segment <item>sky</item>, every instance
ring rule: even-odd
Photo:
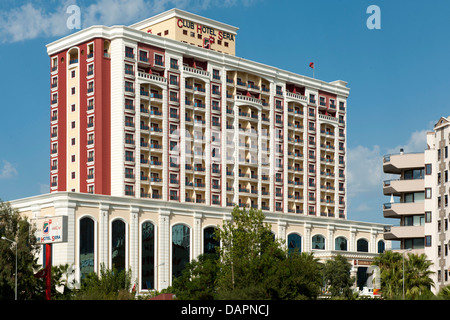
[[[350,93],[347,105],[348,220],[398,225],[397,220],[383,218],[382,204],[391,200],[382,194],[382,183],[386,178],[381,167],[384,154],[398,153],[401,147],[407,152],[422,152],[426,147],[426,134],[440,118],[449,116],[450,92],[450,43],[448,39],[450,28],[450,0],[421,1],[417,0],[298,0],[294,1],[278,0],[161,0],[31,1],[9,0],[0,2],[0,93],[0,200],[8,201],[49,192],[50,140],[50,89],[49,60],[45,45],[79,30],[66,27],[71,13],[66,9],[75,3],[80,9],[81,29],[93,25],[129,25],[175,7],[231,25],[239,28],[236,43],[236,55],[240,57],[311,77],[310,61],[315,63],[315,78],[329,82],[341,79],[349,83]],[[367,28],[373,18],[378,18],[379,29]],[[367,9],[374,4],[379,8],[379,16]]]

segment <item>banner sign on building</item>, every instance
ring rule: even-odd
[[[35,219],[36,235],[37,242],[40,244],[45,244],[56,243],[67,242],[67,216],[57,216],[55,217],[51,217],[41,218]]]

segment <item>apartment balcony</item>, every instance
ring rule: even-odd
[[[187,78],[188,74],[189,75],[207,79],[208,81],[210,78],[210,72],[204,70],[186,66],[183,66],[183,70]]]
[[[249,96],[240,95],[236,95],[235,98],[235,102],[238,106],[241,105],[247,105],[254,106],[260,108],[262,107],[262,101],[259,99]]]
[[[138,78],[143,81],[148,83],[148,82],[159,85],[166,85],[167,83],[167,79],[158,75],[154,74],[151,74],[139,71],[138,74]]]
[[[420,238],[424,237],[424,226],[394,226],[392,227],[385,227],[384,238],[386,240],[401,240],[407,238]]]
[[[388,155],[384,156],[383,161],[383,170],[385,173],[396,174],[400,174],[402,170],[416,168],[424,168],[424,153],[408,153],[406,154],[398,154]]]
[[[295,93],[287,91],[286,94],[286,100],[287,102],[291,101],[302,102],[307,103],[308,101],[307,97],[298,93]]]
[[[408,180],[390,180],[384,181],[383,188],[383,195],[389,195],[393,194],[395,196],[399,196],[403,193],[408,192],[415,192],[424,191],[425,187],[424,186],[424,179],[412,179]]]
[[[409,215],[413,215],[424,214],[424,202],[418,202],[416,203],[387,203],[383,204],[383,214],[385,218],[399,218],[402,216]]]

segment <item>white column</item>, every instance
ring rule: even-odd
[[[108,242],[109,236],[108,232],[109,226],[109,204],[100,203],[99,227],[99,231],[98,238],[99,243],[98,247],[99,249],[98,258],[99,256],[98,266],[97,270],[100,270],[101,265],[104,264],[105,267],[109,267],[108,258],[109,254],[108,249]]]
[[[159,215],[159,222],[158,239],[159,237],[157,252],[158,255],[157,272],[158,281],[157,290],[161,290],[166,288],[169,286],[171,265],[170,260],[170,226],[169,224],[170,210],[160,208]]]
[[[194,212],[193,215],[194,220],[193,231],[193,240],[192,242],[193,246],[192,251],[193,255],[190,259],[197,259],[198,257],[202,252],[201,240],[202,238],[202,226],[201,222],[202,218],[202,214],[200,213]]]
[[[168,125],[169,117],[168,94],[167,88],[162,89],[163,101],[163,125],[162,123],[163,129],[163,149],[162,164],[163,168],[162,172],[163,178],[163,200],[166,201],[168,200],[169,188],[168,189],[169,181],[169,170],[170,166],[169,161],[169,151],[170,149],[168,135],[169,137],[169,123]]]
[[[129,268],[131,268],[132,276],[131,281],[137,281],[139,273],[140,268],[139,261],[139,214],[140,208],[131,206],[130,211],[130,226],[129,245],[130,251],[129,255],[130,259]]]
[[[334,238],[335,226],[329,226],[328,229],[328,233],[326,243],[326,250],[330,251],[333,250],[334,240]]]
[[[269,153],[270,161],[269,188],[270,199],[269,204],[270,211],[275,211],[275,189],[274,184],[275,180],[274,178],[276,173],[275,154],[275,140],[276,136],[275,123],[275,113],[274,92],[276,89],[274,82],[270,82],[270,97],[269,101],[270,113],[269,117],[270,121],[270,129],[269,133],[270,137],[269,142],[269,147],[270,151]]]

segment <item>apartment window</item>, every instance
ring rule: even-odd
[[[427,199],[431,199],[432,193],[432,189],[430,188],[425,188],[425,198]]]
[[[72,138],[71,141],[71,145],[75,145],[75,138]]]
[[[71,162],[75,162],[75,158],[76,160],[75,156],[76,155],[71,155]]]
[[[90,76],[94,74],[94,66],[93,64],[89,64],[88,66],[87,75]]]
[[[432,165],[430,164],[425,164],[425,175],[431,175],[432,173]]]
[[[76,106],[77,105],[73,104],[71,106],[71,111],[74,112],[75,112],[76,108]]]
[[[131,75],[133,76],[134,74],[133,65],[127,64],[125,64],[125,74],[127,75]]]
[[[75,179],[75,172],[71,172],[71,178],[74,179]]]
[[[448,158],[448,148],[449,147],[445,146],[444,152],[445,156],[444,154],[445,158]]]
[[[76,75],[75,70],[72,70],[71,73],[71,78],[75,78]]]
[[[431,223],[432,221],[432,212],[430,211],[426,211],[425,214],[425,223]]]
[[[432,243],[432,238],[429,234],[428,236],[425,236],[425,246],[430,247],[431,247]]]
[[[73,121],[71,123],[71,127],[73,130],[76,126],[76,123],[77,122]]]
[[[131,58],[134,59],[134,53],[133,48],[129,47],[125,47],[125,55],[127,58]]]

